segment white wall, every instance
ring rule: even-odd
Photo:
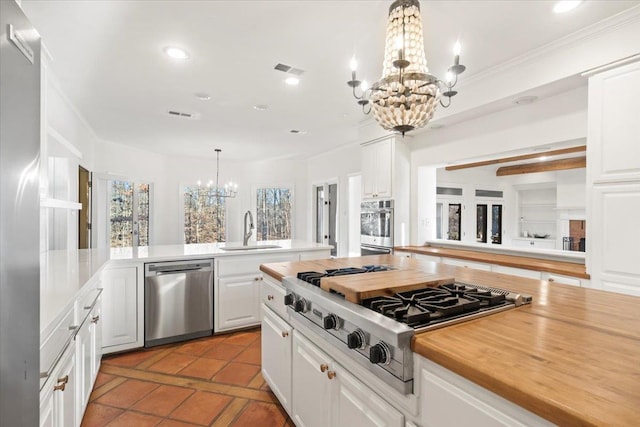
[[[183,226],[183,215],[180,192],[183,185],[195,185],[199,180],[205,183],[212,179],[215,183],[216,169],[216,159],[204,159],[188,157],[171,157],[146,151],[115,143],[102,141],[97,146],[95,171],[153,184],[152,216],[150,244],[184,244]],[[294,191],[294,210],[293,239],[305,239],[308,227],[307,212],[305,206],[308,189],[299,183],[307,181],[304,161],[284,160],[262,162],[242,163],[226,160],[222,151],[220,159],[220,185],[230,180],[239,183],[237,198],[227,200],[227,241],[242,241],[243,221],[244,212],[251,209],[255,216],[255,189],[259,186],[292,186]]]
[[[338,257],[349,255],[349,204],[348,200],[349,190],[348,179],[350,175],[361,173],[361,145],[354,144],[307,159],[306,164],[307,173],[306,182],[307,189],[306,214],[309,219],[305,236],[305,240],[313,240],[312,219],[314,213],[313,200],[311,190],[311,185],[319,185],[331,181],[338,183],[338,219],[337,223]]]

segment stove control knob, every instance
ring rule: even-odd
[[[390,354],[389,348],[385,343],[381,341],[370,348],[370,352],[369,359],[371,363],[376,364],[389,364],[391,359]]]
[[[328,330],[331,329],[339,329],[339,318],[334,314],[329,314],[323,318],[323,325],[324,329]]]
[[[295,299],[294,294],[287,294],[284,298],[284,304],[287,305],[293,305]]]
[[[348,348],[353,349],[360,349],[364,348],[366,341],[364,333],[361,329],[357,329],[347,335],[347,342]]]
[[[308,310],[308,306],[307,301],[303,298],[299,298],[301,299],[296,300],[294,304],[294,310],[297,312],[305,312]]]

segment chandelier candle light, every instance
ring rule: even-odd
[[[404,134],[414,129],[424,127],[433,116],[438,102],[445,108],[450,105],[452,97],[458,93],[452,88],[456,85],[458,76],[466,69],[459,61],[461,46],[458,41],[454,47],[454,64],[450,66],[443,81],[429,73],[424,52],[423,34],[419,0],[396,0],[390,5],[387,29],[382,78],[370,87],[366,81],[359,81],[356,77],[357,62],[353,57],[350,64],[352,73],[351,78],[347,83],[353,90],[353,94],[365,114],[373,113],[374,117],[383,128]],[[357,95],[356,90],[359,86],[362,95]],[[442,100],[442,95],[447,98],[446,104]]]

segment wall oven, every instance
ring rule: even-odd
[[[373,201],[363,202],[361,205],[360,221],[361,233],[360,241],[361,245],[361,255],[386,254],[392,253],[393,243],[393,200],[385,200],[383,201]]]

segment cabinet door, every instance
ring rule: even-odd
[[[498,265],[492,265],[491,271],[494,272],[512,275],[540,280],[541,278],[541,274],[539,271],[510,267]]]
[[[80,424],[80,420],[76,417],[76,405],[78,400],[76,395],[77,391],[77,386],[75,350],[71,345],[59,363],[61,368],[55,378],[58,382],[51,386],[54,387],[53,397],[54,401],[53,408],[53,414],[55,421],[55,425],[59,427],[74,427]]]
[[[136,267],[106,269],[103,274],[103,283],[104,289],[102,297],[103,319],[103,347],[117,346],[127,344],[135,344],[138,339],[138,298],[143,297],[138,292]]]
[[[291,377],[292,345],[293,331],[290,325],[282,320],[265,305],[263,303],[262,307],[263,313],[261,337],[262,341],[262,374],[265,380],[269,385],[271,389],[287,412],[291,412]]]
[[[248,275],[227,277],[218,279],[218,296],[219,300],[216,305],[217,309],[218,325],[219,330],[223,330],[260,324],[260,286],[262,282],[262,274]]]
[[[92,387],[100,367],[102,355],[102,348],[103,344],[102,339],[102,322],[101,317],[102,309],[101,305],[102,297],[99,297],[90,315],[90,319],[92,331],[92,343],[91,347],[92,353]]]
[[[375,191],[375,197],[382,198],[388,198],[392,197],[392,181],[393,144],[391,140],[384,140],[375,144],[375,160],[374,164],[376,169],[374,172],[376,178]]]
[[[75,341],[76,353],[76,367],[78,392],[77,413],[76,415],[77,419],[81,419],[85,405],[88,401],[89,396],[93,383],[93,377],[92,372],[93,368],[92,353],[92,326],[89,317],[84,323],[76,335]]]
[[[374,197],[376,175],[375,171],[376,153],[376,148],[373,144],[371,145],[363,146],[361,151],[362,155],[362,196],[365,199]]]
[[[404,427],[404,416],[361,382],[339,366],[335,367],[336,376],[334,379],[338,388],[336,399],[333,408],[333,414],[332,425],[338,426],[361,427],[377,426],[396,427]]]
[[[41,397],[39,415],[39,427],[55,427],[54,400],[54,396],[52,390],[42,390],[41,393]]]
[[[472,261],[457,259],[448,258],[444,257],[443,259],[443,263],[456,266],[469,268],[487,271],[491,271],[491,265]]]
[[[327,374],[332,364],[332,360],[298,332],[294,330],[293,347],[293,367],[292,390],[293,402],[292,416],[295,423],[298,427],[326,427],[330,425],[331,404],[335,381],[328,378]]]

